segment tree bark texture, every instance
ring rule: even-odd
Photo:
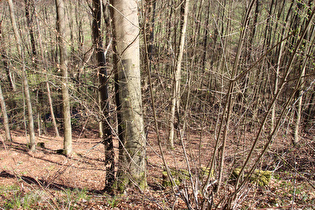
[[[70,104],[70,98],[68,90],[68,80],[67,57],[67,51],[65,39],[65,32],[66,28],[65,17],[65,10],[64,1],[62,0],[55,0],[57,13],[57,29],[60,58],[60,62],[59,66],[62,73],[62,93],[63,109],[64,131],[64,154],[68,156],[72,153],[72,130],[71,125]]]
[[[174,125],[175,121],[175,115],[176,109],[177,107],[177,112],[179,111],[180,99],[180,92],[181,72],[181,66],[184,50],[185,41],[188,18],[189,6],[189,0],[186,0],[185,7],[183,25],[181,29],[181,34],[179,50],[178,56],[176,64],[176,69],[174,75],[174,83],[172,99],[171,104],[171,112],[169,130],[169,137],[168,142],[169,140],[169,146],[174,149],[174,137],[175,129]]]
[[[113,33],[114,39],[113,46],[115,51],[114,60],[114,65],[116,85],[116,101],[118,114],[119,148],[119,167],[117,175],[117,188],[122,190],[132,182],[137,184],[142,189],[146,187],[145,156],[146,139],[144,131],[142,108],[141,88],[140,79],[140,63],[139,40],[139,29],[137,1],[131,0],[112,0],[111,14],[113,19]]]
[[[94,16],[92,28],[94,46],[96,54],[97,66],[98,66],[100,87],[99,86],[100,103],[102,114],[103,115],[102,120],[102,131],[105,148],[105,161],[106,171],[105,186],[105,190],[110,191],[115,179],[114,173],[115,165],[115,161],[114,156],[115,156],[111,129],[109,124],[110,113],[109,109],[108,84],[108,80],[107,71],[105,66],[106,62],[105,54],[103,46],[103,41],[101,31],[101,26],[102,2],[99,0],[93,0],[93,18]]]

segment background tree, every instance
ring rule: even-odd
[[[7,113],[6,109],[7,110],[3,94],[1,84],[0,85],[0,99],[1,109],[3,117],[3,123],[5,131],[5,136],[7,141],[11,141],[12,140],[11,137],[9,125],[9,121]],[[3,46],[2,31],[2,19],[0,22],[0,49],[1,57],[4,59],[6,59],[5,52],[4,48],[3,50],[4,44]],[[7,67],[6,60],[4,63],[5,67]],[[9,80],[10,82],[10,77]]]
[[[3,119],[3,123],[5,130],[5,136],[7,141],[11,141],[11,136],[10,132],[8,116],[7,114],[5,102],[2,91],[1,84],[0,86],[0,100],[2,115]]]
[[[171,103],[170,114],[170,118],[169,143],[171,148],[174,148],[174,136],[175,112],[177,112],[178,117],[180,114],[179,110],[180,104],[180,96],[181,92],[180,90],[182,61],[183,57],[185,43],[186,35],[186,30],[188,21],[189,5],[190,0],[185,0],[185,5],[183,17],[183,21],[181,29],[180,42],[178,56],[176,62],[176,68],[174,74],[173,91]]]
[[[34,127],[33,112],[32,108],[31,99],[28,82],[27,75],[25,67],[25,61],[24,52],[22,49],[22,44],[19,31],[17,27],[16,20],[15,21],[14,6],[12,0],[8,0],[10,11],[10,17],[13,28],[15,40],[16,40],[17,49],[19,57],[20,58],[22,63],[21,62],[22,68],[21,75],[23,82],[24,93],[27,106],[28,119],[29,133],[30,142],[29,143],[30,151],[34,152],[36,148],[35,135]]]

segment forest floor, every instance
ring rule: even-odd
[[[73,148],[74,152],[71,159],[55,152],[63,146],[63,139],[47,135],[37,136],[37,142],[43,142],[42,147],[38,146],[35,154],[27,151],[27,140],[22,132],[15,132],[13,134],[13,142],[3,142],[2,131],[0,137],[0,209],[172,209],[187,209],[185,202],[180,196],[175,196],[171,187],[163,187],[163,166],[155,135],[151,132],[148,137],[147,162],[147,174],[148,188],[143,192],[135,188],[128,188],[123,194],[110,195],[103,193],[105,183],[104,148],[96,133],[91,132],[82,136],[73,136]],[[302,138],[300,147],[293,147],[287,138],[282,137],[276,140],[270,151],[265,155],[265,159],[261,163],[261,168],[272,171],[272,177],[267,186],[260,186],[251,183],[242,193],[237,209],[315,209],[315,138],[313,134],[309,134]],[[189,159],[192,165],[205,165],[210,158],[212,147],[206,146],[199,147],[199,135],[192,136],[186,146]],[[175,149],[170,151],[165,149],[166,160],[171,168],[186,169],[185,157],[181,146],[177,145]],[[226,154],[226,164],[233,162],[236,156],[233,148],[228,146]],[[222,185],[226,194],[233,184],[226,182]]]

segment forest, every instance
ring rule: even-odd
[[[0,209],[284,209],[314,209],[315,201],[315,5],[313,0],[135,0],[0,0],[0,123]]]

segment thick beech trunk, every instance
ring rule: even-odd
[[[142,189],[146,187],[146,178],[145,155],[146,139],[144,131],[144,127],[142,111],[141,86],[140,81],[140,62],[139,39],[139,29],[137,1],[133,0],[111,0],[112,8],[111,14],[113,19],[113,32],[114,40],[113,45],[115,51],[114,60],[114,66],[116,86],[116,101],[118,114],[119,148],[119,165],[116,182],[118,189],[123,190],[128,185],[135,183]]]

